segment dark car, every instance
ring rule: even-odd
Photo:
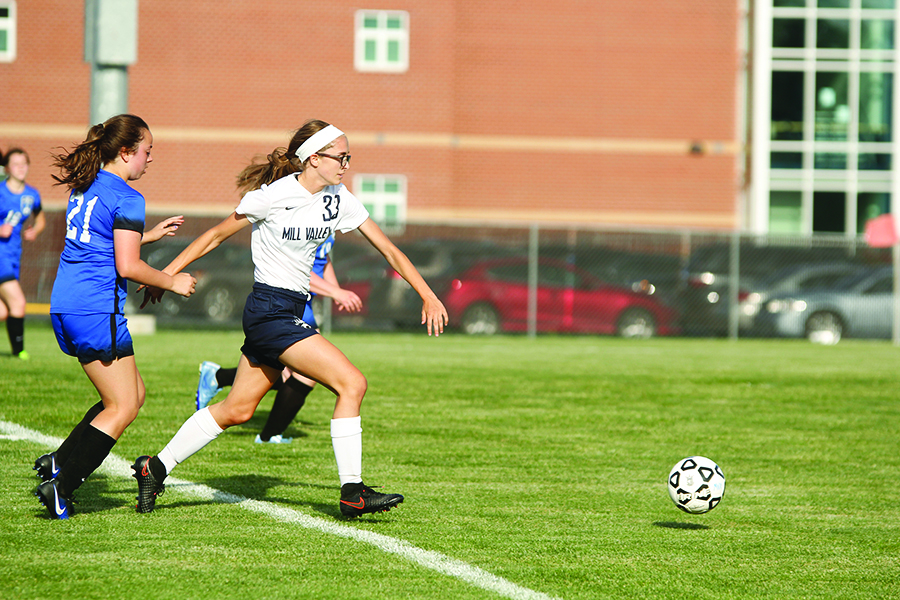
[[[154,305],[149,304],[144,310],[153,314],[168,317],[195,317],[216,323],[236,321],[240,319],[246,299],[254,283],[251,248],[235,244],[223,243],[211,253],[196,260],[185,270],[197,279],[194,293],[189,299],[170,293],[164,295],[161,302]],[[168,265],[190,242],[165,240],[145,248],[149,250],[143,258],[152,268],[161,269]]]
[[[564,262],[551,259],[540,259],[537,264],[537,275],[535,324],[537,331],[605,334],[641,338],[677,333],[677,315],[675,311],[646,293],[603,282],[587,272]],[[450,323],[468,334],[491,334],[501,332],[520,332],[528,330],[529,314],[529,260],[524,257],[480,261],[454,278],[447,293],[442,298],[450,316]]]

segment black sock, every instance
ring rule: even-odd
[[[61,467],[61,471],[56,479],[61,496],[69,498],[76,489],[100,466],[117,441],[107,434],[92,426],[88,426],[83,432],[79,441],[67,462]]]
[[[260,434],[260,439],[267,442],[272,436],[282,434],[288,427],[304,404],[307,396],[313,388],[290,376],[276,395],[273,405],[266,423]]]
[[[16,356],[24,350],[24,318],[20,318],[8,316],[6,326],[13,356]]]
[[[229,387],[233,385],[235,379],[237,368],[220,368],[216,373],[216,380],[219,388]]]
[[[104,408],[102,401],[99,401],[90,408],[82,419],[60,446],[56,452],[56,457],[57,465],[64,465],[68,460],[81,437],[84,430]]]

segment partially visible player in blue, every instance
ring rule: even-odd
[[[286,148],[278,148],[268,155],[266,162],[249,164],[238,177],[238,188],[246,192],[234,213],[200,236],[163,270],[175,274],[245,227],[252,227],[251,242],[255,284],[245,306],[242,321],[245,339],[235,381],[225,400],[195,412],[156,456],[141,455],[132,466],[138,485],[138,512],[151,512],[170,471],[216,439],[225,429],[249,421],[260,402],[286,366],[322,384],[337,396],[331,422],[331,438],[341,487],[339,513],[349,517],[388,510],[403,501],[403,495],[376,492],[362,480],[362,433],[360,408],[367,389],[367,379],[342,352],[301,319],[309,298],[309,281],[316,248],[334,232],[358,230],[422,298],[421,320],[429,335],[440,335],[448,321],[446,309],[407,257],[386,237],[362,204],[341,182],[350,164],[349,142],[340,129],[315,119],[297,129]],[[159,300],[163,292],[150,288],[144,298]]]
[[[285,367],[281,377],[275,381],[271,389],[276,391],[274,402],[264,427],[255,439],[255,443],[279,444],[293,442],[291,438],[282,435],[304,405],[307,397],[315,386],[316,382]],[[310,280],[310,296],[322,295],[333,299],[341,311],[358,312],[362,309],[362,301],[356,293],[340,288],[329,256],[334,243],[334,235],[330,235],[316,250]],[[196,409],[200,410],[206,407],[215,395],[225,387],[233,385],[237,368],[223,368],[212,361],[204,361],[200,366],[200,376],[196,396]],[[313,328],[318,329],[310,298],[301,319]]]
[[[25,183],[30,164],[29,155],[22,148],[12,148],[7,153],[5,159],[7,179],[0,184],[0,320],[5,320],[10,343],[12,356],[26,361],[30,357],[24,348],[24,326],[26,298],[19,282],[22,247],[22,240],[33,242],[46,226],[46,219],[41,210],[41,199],[38,190]],[[33,216],[33,226],[25,228],[25,222]]]
[[[62,175],[53,178],[71,189],[66,216],[66,238],[51,296],[51,321],[62,352],[76,357],[100,396],[100,401],[92,407],[56,452],[38,458],[34,468],[43,481],[34,492],[49,510],[52,518],[63,519],[70,517],[72,493],[99,467],[128,425],[135,419],[145,399],[145,386],[136,366],[132,342],[123,313],[127,291],[127,280],[160,287],[187,297],[193,293],[196,280],[187,273],[172,276],[152,268],[140,258],[140,246],[174,233],[184,218],[171,217],[144,234],[145,204],[143,196],[127,184],[141,178],[150,162],[153,137],[145,121],[133,115],[119,115],[90,128],[87,139],[70,152],[53,157]]]

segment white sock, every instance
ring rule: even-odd
[[[348,483],[362,483],[361,472],[362,468],[361,417],[335,419],[331,419],[331,433],[334,451],[341,485]]]
[[[194,413],[183,425],[162,451],[159,452],[158,457],[166,467],[167,474],[171,472],[177,464],[181,463],[211,442],[224,431],[217,423],[207,407]]]

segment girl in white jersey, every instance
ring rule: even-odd
[[[323,384],[337,395],[330,431],[341,485],[340,512],[347,517],[386,511],[403,501],[403,495],[377,493],[363,483],[360,408],[367,386],[366,379],[344,354],[302,320],[316,247],[333,233],[358,229],[423,299],[422,320],[429,335],[442,333],[448,319],[446,309],[412,264],[371,219],[363,206],[341,182],[350,162],[348,140],[340,130],[320,120],[308,121],[294,134],[287,148],[273,150],[266,163],[249,165],[238,177],[239,190],[248,191],[233,214],[198,238],[163,270],[174,275],[248,225],[253,225],[251,240],[255,283],[244,310],[243,323],[245,338],[235,380],[226,400],[195,412],[156,457],[140,456],[133,466],[139,489],[137,512],[152,512],[157,495],[164,490],[163,481],[172,469],[215,439],[224,429],[248,421],[284,366]],[[163,292],[151,288],[144,300],[158,301]]]

